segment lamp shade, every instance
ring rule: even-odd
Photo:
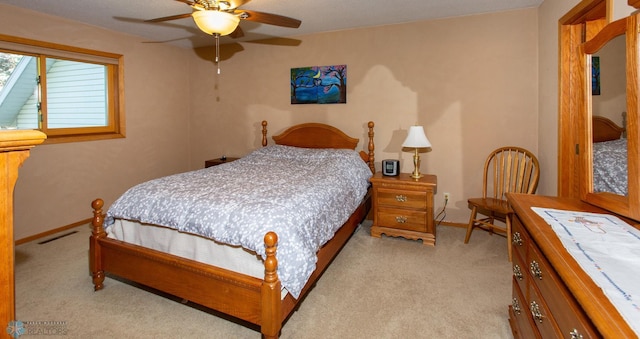
[[[424,130],[422,126],[410,126],[409,131],[407,137],[402,145],[403,147],[412,148],[426,148],[431,147],[431,144],[427,138],[425,134]]]
[[[235,15],[226,12],[215,10],[202,10],[200,11],[196,11],[191,15],[199,29],[208,34],[218,34],[222,36],[230,34],[237,28],[240,19]]]

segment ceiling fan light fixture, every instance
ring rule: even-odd
[[[195,11],[192,16],[199,29],[206,33],[211,35],[218,34],[222,36],[232,33],[238,26],[240,19],[235,15],[226,12],[215,10],[203,10],[199,11]]]

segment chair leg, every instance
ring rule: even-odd
[[[512,235],[511,220],[511,216],[512,215],[508,214],[505,219],[507,234],[507,238],[508,256],[509,262],[512,262]]]
[[[474,226],[475,220],[477,216],[477,207],[474,206],[472,209],[468,226],[464,242],[465,244],[468,243],[471,234]]]

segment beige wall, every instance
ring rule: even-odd
[[[600,57],[601,79],[601,95],[592,95],[592,114],[607,117],[619,125],[623,126],[622,112],[627,112],[626,97],[626,42],[625,35],[621,35],[610,41],[601,49],[592,55]]]
[[[367,120],[376,122],[376,159],[401,158],[403,171],[411,171],[411,154],[399,151],[408,126],[417,123],[424,126],[434,150],[422,155],[422,172],[439,175],[436,214],[443,206],[442,192],[451,193],[446,220],[464,223],[469,216],[465,198],[480,194],[482,165],[488,152],[502,145],[522,146],[538,153],[543,165],[543,192],[555,194],[556,142],[550,147],[549,137],[556,139],[557,94],[543,86],[545,99],[538,93],[539,77],[557,82],[557,68],[539,68],[539,35],[548,31],[537,26],[547,20],[535,9],[531,9],[296,37],[301,41],[297,47],[246,43],[222,46],[223,53],[234,52],[221,63],[222,74],[216,75],[210,49],[185,50],[162,44],[144,44],[141,39],[22,10],[0,4],[0,31],[6,34],[120,53],[125,56],[127,139],[41,146],[36,148],[21,170],[16,188],[15,219],[16,238],[20,239],[90,217],[89,202],[96,197],[103,197],[108,205],[127,188],[146,179],[202,167],[204,160],[222,155],[241,156],[260,145],[260,120],[269,120],[270,136],[295,123],[314,121],[329,123],[365,140]],[[348,64],[348,103],[331,105],[290,105],[288,84],[290,67]],[[554,109],[538,116],[539,106]],[[552,35],[557,36],[557,16],[553,21]]]
[[[205,159],[223,155],[241,156],[259,146],[259,122],[268,119],[270,136],[292,124],[313,121],[332,124],[361,139],[366,141],[366,122],[375,121],[376,160],[401,159],[403,172],[412,172],[411,154],[401,152],[401,146],[410,125],[417,123],[424,126],[427,135],[433,146],[431,152],[422,155],[421,171],[438,175],[437,212],[443,207],[443,192],[451,194],[446,221],[466,222],[469,214],[465,198],[481,194],[481,171],[487,154],[501,145],[516,145],[538,152],[538,33],[536,8],[491,14],[328,33],[297,37],[301,41],[298,47],[274,46],[242,42],[243,49],[221,63],[221,76],[216,76],[210,51],[200,50],[191,77],[195,99],[192,105],[191,168],[199,168]],[[348,64],[348,104],[312,105],[291,105],[289,94],[289,72],[292,67],[333,65]],[[233,49],[223,44],[222,51]]]
[[[90,202],[97,197],[102,197],[109,204],[132,185],[151,178],[187,170],[189,161],[189,146],[187,137],[189,132],[189,69],[190,57],[188,51],[167,45],[142,43],[141,39],[0,4],[0,32],[10,35],[123,54],[125,58],[125,105],[127,129],[125,139],[46,145],[36,147],[21,169],[15,190],[14,217],[15,238],[20,239],[70,224],[91,217]]]

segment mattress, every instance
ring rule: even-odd
[[[264,262],[259,255],[240,246],[226,245],[198,235],[177,231],[167,227],[141,223],[127,220],[117,219],[113,224],[106,228],[107,236],[110,238],[192,260],[211,265],[260,279],[264,279]],[[282,299],[286,296],[287,292],[285,288],[282,288]]]

